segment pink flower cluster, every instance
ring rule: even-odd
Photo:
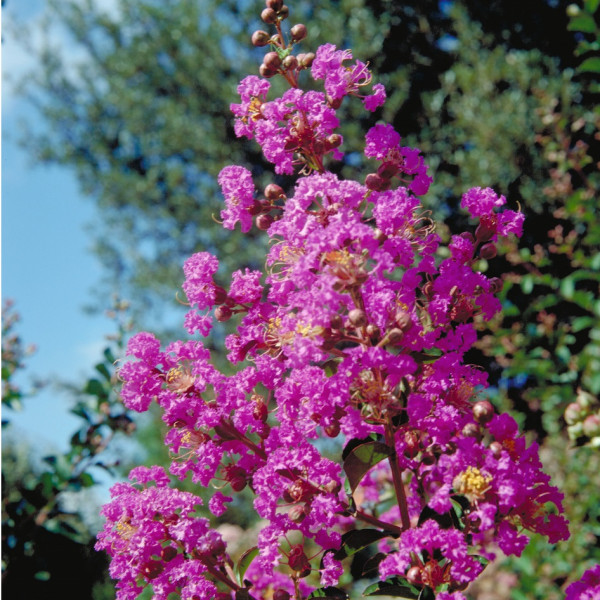
[[[336,111],[342,99],[372,81],[365,64],[344,65],[352,55],[327,44],[318,50],[312,62],[312,78],[324,81],[325,93],[296,88],[300,61],[270,59],[269,65],[294,85],[279,98],[267,100],[269,81],[252,75],[240,83],[241,104],[233,104],[237,135],[256,139],[277,173],[301,172],[293,191],[271,184],[257,197],[250,172],[241,166],[227,166],[218,177],[225,199],[224,226],[249,231],[254,223],[271,239],[265,271],[236,271],[228,287],[218,281],[218,259],[202,252],[186,260],[184,289],[191,307],[184,324],[189,333],[208,334],[214,321],[238,320],[237,330],[224,341],[233,374],[219,372],[202,341],[177,341],[163,349],[153,334],[137,333],[127,345],[131,359],[120,369],[126,406],[143,412],[156,399],[169,430],[165,440],[173,457],[170,474],[214,490],[208,509],[221,517],[236,494],[249,487],[262,525],[255,547],[234,566],[222,541],[193,510],[199,499],[167,487],[165,472],[137,470],[132,474],[142,488],[120,483],[104,513],[108,521],[97,545],[113,555],[112,575],[120,580],[119,598],[131,598],[148,582],[158,599],[177,591],[184,597],[215,598],[219,592],[247,598],[305,598],[316,585],[335,587],[357,547],[378,543],[380,552],[370,563],[369,576],[407,586],[417,596],[426,588],[441,600],[457,600],[497,549],[519,556],[527,542],[524,530],[542,533],[554,543],[569,536],[559,493],[543,473],[535,444],[528,446],[511,416],[500,414],[482,397],[487,375],[464,360],[477,338],[475,321],[491,319],[502,307],[496,297],[503,283],[477,270],[480,259],[494,258],[498,238],[522,232],[523,214],[509,210],[499,211],[506,201],[489,189],[472,188],[463,196],[462,205],[478,221],[474,231],[454,235],[443,255],[435,225],[416,197],[427,192],[431,179],[419,151],[400,146],[400,136],[389,125],[379,124],[367,133],[365,155],[382,163],[363,183],[339,178],[324,167],[327,160],[339,158]],[[385,101],[383,88],[377,85],[363,103],[369,111]],[[284,12],[277,0],[267,0],[268,10]],[[279,16],[277,44],[283,44]]]

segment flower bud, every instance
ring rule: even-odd
[[[269,201],[273,201],[277,200],[281,198],[286,198],[283,190],[278,184],[271,183],[266,186],[264,192],[265,196]]]
[[[493,294],[497,294],[501,292],[503,287],[503,280],[497,277],[494,277],[489,280],[490,286],[490,292]]]
[[[377,171],[377,175],[384,179],[390,179],[399,172],[399,166],[397,163],[389,162],[383,162],[379,167]]]
[[[268,214],[263,214],[258,216],[256,220],[256,224],[257,228],[263,231],[267,231],[273,222],[273,217]]]
[[[260,65],[259,70],[259,74],[263,77],[268,79],[276,75],[277,71],[269,68],[268,68],[264,63]]]
[[[355,327],[360,327],[364,326],[367,322],[367,317],[365,313],[362,309],[356,308],[351,310],[348,314],[348,318],[351,324]]]
[[[311,52],[307,53],[298,55],[298,61],[301,67],[304,68],[309,68],[314,60],[315,56],[315,54]]]
[[[215,303],[216,305],[223,304],[227,299],[227,294],[226,290],[222,287],[220,286],[216,286],[214,287],[215,293]]]
[[[225,305],[220,305],[215,310],[215,318],[220,322],[225,322],[230,319],[232,315],[232,309]]]
[[[291,35],[292,42],[298,42],[306,38],[307,34],[307,29],[305,25],[301,24],[297,24],[292,27],[290,31]]]
[[[371,338],[378,338],[380,334],[380,329],[377,325],[373,324],[368,324],[366,328],[366,332],[370,339]]]
[[[330,323],[331,329],[336,330],[340,330],[343,326],[343,322],[342,317],[338,314],[333,314],[330,320]]]
[[[343,97],[338,98],[334,98],[329,95],[326,96],[326,97],[328,105],[335,110],[337,110],[341,105],[343,101]]]
[[[252,34],[251,43],[256,47],[262,47],[268,45],[270,40],[270,37],[268,33],[262,30],[257,30]]]
[[[291,597],[288,591],[282,589],[278,589],[273,595],[273,600],[290,600]]]
[[[288,516],[292,522],[296,523],[300,523],[306,518],[307,514],[307,509],[306,505],[302,504],[297,504],[292,506],[288,512]]]
[[[385,179],[374,173],[368,174],[365,180],[365,184],[367,188],[373,191],[385,191],[391,187],[391,182],[389,179]]]
[[[245,477],[234,477],[230,482],[231,487],[233,491],[237,492],[241,492],[246,486],[247,485],[247,481]]]
[[[280,10],[283,4],[283,0],[266,0],[265,5],[266,3],[266,7],[271,9],[277,12],[278,11]]]
[[[467,423],[462,430],[462,437],[471,437],[476,439],[479,441],[482,437],[481,431],[476,423]]]
[[[487,216],[485,215],[480,218],[480,223],[476,229],[475,235],[477,242],[485,242],[489,240],[493,237],[497,230],[497,218],[495,215],[491,215]]]
[[[417,585],[422,582],[421,577],[421,570],[418,566],[414,566],[410,568],[406,574],[406,579],[410,584]]]
[[[497,441],[493,441],[489,446],[490,451],[491,451],[494,458],[499,459],[503,448],[502,444]]]
[[[391,344],[396,344],[400,342],[404,337],[404,333],[401,329],[397,328],[393,328],[388,331],[386,338],[387,342]]]
[[[480,254],[481,258],[488,260],[492,259],[497,255],[497,251],[496,247],[494,243],[487,243],[482,246],[480,250]]]
[[[269,69],[275,71],[281,66],[281,60],[279,56],[276,51],[271,51],[266,54],[263,59],[263,64]]]
[[[341,135],[337,134],[331,134],[327,139],[327,146],[330,148],[335,148],[339,147],[342,143],[343,142],[343,138]]]
[[[287,5],[283,4],[279,10],[278,13],[280,19],[282,20],[286,19],[289,15],[289,8]]]
[[[290,548],[288,560],[289,567],[294,571],[299,574],[300,577],[305,577],[310,574],[311,568],[310,563],[303,549],[303,545],[295,545]]]
[[[274,24],[277,20],[277,16],[276,11],[271,8],[265,8],[261,13],[261,18],[265,23],[270,24]]]
[[[475,242],[475,239],[471,232],[462,232],[460,235],[460,237],[466,240],[472,244],[476,243]]]
[[[479,401],[474,404],[472,410],[475,420],[479,423],[484,425],[490,422],[494,416],[494,409],[492,405],[489,401],[485,400],[483,401]]]
[[[255,400],[255,406],[253,412],[253,417],[257,420],[264,422],[266,422],[268,418],[268,407],[263,398],[257,395],[257,396],[252,398]]]
[[[297,68],[298,66],[298,61],[296,57],[296,56],[290,54],[286,57],[284,59],[282,63],[283,68],[287,71],[288,70],[293,70]]]
[[[338,436],[340,432],[340,426],[339,422],[336,421],[331,424],[325,427],[324,431],[327,436],[331,438],[334,438]]]
[[[412,323],[411,316],[407,311],[403,310],[398,310],[394,316],[394,320],[397,326],[403,331],[407,331],[411,327]]]

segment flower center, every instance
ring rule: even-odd
[[[469,466],[466,470],[460,473],[453,481],[453,486],[457,493],[465,496],[471,501],[475,501],[481,499],[490,488],[490,484],[493,478],[488,475],[483,475],[479,469],[475,467]]]

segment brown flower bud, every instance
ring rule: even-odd
[[[281,66],[281,60],[279,56],[276,51],[271,51],[266,54],[263,59],[263,64],[269,69],[275,71]]]
[[[253,216],[255,216],[263,212],[263,205],[260,201],[255,199],[253,202],[252,206],[248,208],[248,212]]]
[[[398,310],[394,316],[394,320],[398,327],[403,331],[407,331],[411,327],[412,323],[411,316],[407,311],[403,310]]]
[[[503,280],[497,277],[494,277],[489,280],[490,286],[490,292],[493,294],[497,294],[501,292],[503,287]]]
[[[266,0],[265,5],[266,3],[266,7],[271,9],[277,12],[278,11],[280,10],[283,4],[283,0]]]
[[[327,436],[331,438],[334,438],[338,436],[340,432],[340,426],[339,422],[336,421],[331,424],[325,427],[324,431]]]
[[[227,299],[227,293],[226,291],[223,287],[215,285],[214,289],[215,291],[215,303],[216,305],[224,303]]]
[[[487,243],[482,246],[480,250],[480,256],[484,259],[489,260],[493,258],[497,255],[497,251],[496,247],[494,243]]]
[[[373,191],[385,191],[391,187],[391,182],[389,179],[385,179],[374,173],[368,174],[365,180],[365,184],[367,188]]]
[[[397,163],[387,162],[383,162],[379,167],[377,171],[377,175],[378,175],[384,179],[389,179],[398,173],[399,167]]]
[[[273,222],[274,220],[272,216],[268,214],[260,214],[256,219],[256,224],[257,228],[263,231],[267,231]]]
[[[279,10],[278,13],[279,18],[282,20],[286,19],[289,15],[289,8],[287,5],[283,4]]]
[[[417,585],[422,582],[421,576],[421,572],[420,567],[414,566],[410,568],[406,574],[406,579],[410,584]]]
[[[313,61],[315,57],[315,53],[310,52],[309,53],[298,55],[298,59],[299,63],[302,68],[309,68],[312,64]],[[300,56],[302,56],[302,59],[300,59]]]
[[[225,305],[220,305],[215,310],[215,318],[220,322],[225,322],[230,319],[232,315],[232,309]]]
[[[473,406],[472,411],[474,417],[477,422],[484,425],[490,422],[494,416],[494,409],[492,405],[489,401],[485,400],[476,402]]]
[[[342,144],[343,140],[342,136],[338,134],[331,134],[327,139],[327,145],[329,149],[338,147]]]
[[[343,321],[341,316],[337,314],[334,314],[331,318],[330,323],[331,329],[338,330],[342,328],[343,326]]]
[[[397,328],[393,328],[388,331],[386,338],[388,343],[393,344],[399,343],[402,339],[404,337],[404,333],[401,329]]]
[[[256,47],[262,47],[268,45],[270,40],[270,35],[266,32],[262,30],[257,30],[252,34],[251,43]]]
[[[270,201],[274,201],[283,197],[284,199],[285,195],[283,190],[278,184],[271,183],[266,186],[264,192],[266,198]]]
[[[348,318],[351,324],[355,327],[360,327],[364,326],[367,322],[367,318],[365,312],[360,309],[356,308],[351,310],[348,314]]]
[[[490,444],[489,448],[494,458],[499,459],[503,448],[502,444],[496,441],[495,441]]]
[[[366,332],[369,337],[372,338],[378,338],[380,334],[380,329],[377,325],[373,324],[368,324],[366,328]]]
[[[491,215],[487,216],[485,215],[480,218],[480,223],[476,229],[475,234],[476,240],[481,243],[490,240],[497,231],[497,215]]]
[[[259,70],[259,74],[263,77],[268,79],[269,78],[273,77],[277,72],[276,70],[273,70],[268,67],[264,64],[264,63],[260,65]]]
[[[302,504],[296,504],[291,507],[288,512],[288,516],[292,522],[296,523],[300,523],[306,518],[307,514],[307,509],[306,505]]]
[[[462,433],[463,437],[471,437],[481,441],[482,435],[480,429],[476,423],[467,423],[463,428]]]
[[[307,29],[305,25],[301,24],[296,24],[290,30],[292,42],[298,42],[306,38],[307,34]]]
[[[288,560],[289,567],[294,571],[299,574],[300,577],[305,577],[310,574],[311,568],[310,563],[303,549],[303,545],[295,545],[290,548]]]
[[[282,63],[283,68],[287,71],[288,70],[293,70],[297,68],[298,66],[298,61],[296,57],[296,56],[290,54],[286,57],[284,59]]]
[[[261,13],[261,18],[265,23],[270,24],[274,24],[277,20],[277,16],[276,11],[271,8],[265,8]]]

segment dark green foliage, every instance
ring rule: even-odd
[[[7,597],[19,599],[59,597],[76,600],[92,598],[94,586],[104,581],[108,562],[105,556],[94,551],[94,535],[83,516],[82,502],[88,497],[81,493],[95,486],[94,470],[104,469],[115,475],[116,462],[105,452],[114,436],[119,433],[131,434],[136,428],[116,394],[115,353],[122,351],[123,328],[114,344],[107,348],[101,361],[95,367],[96,373],[82,386],[71,386],[75,401],[72,412],[82,420],[81,427],[71,436],[69,449],[64,453],[57,453],[43,457],[41,466],[33,464],[33,459],[25,456],[28,441],[17,440],[8,433],[3,440],[2,461],[2,591]],[[10,380],[21,367],[22,345],[13,328],[16,321],[15,312],[3,313],[3,336],[2,375],[3,389],[9,389],[21,399],[25,397]],[[66,496],[78,498],[79,506],[75,511],[65,507]],[[105,590],[95,598],[113,597]],[[7,407],[15,407],[12,401]]]

